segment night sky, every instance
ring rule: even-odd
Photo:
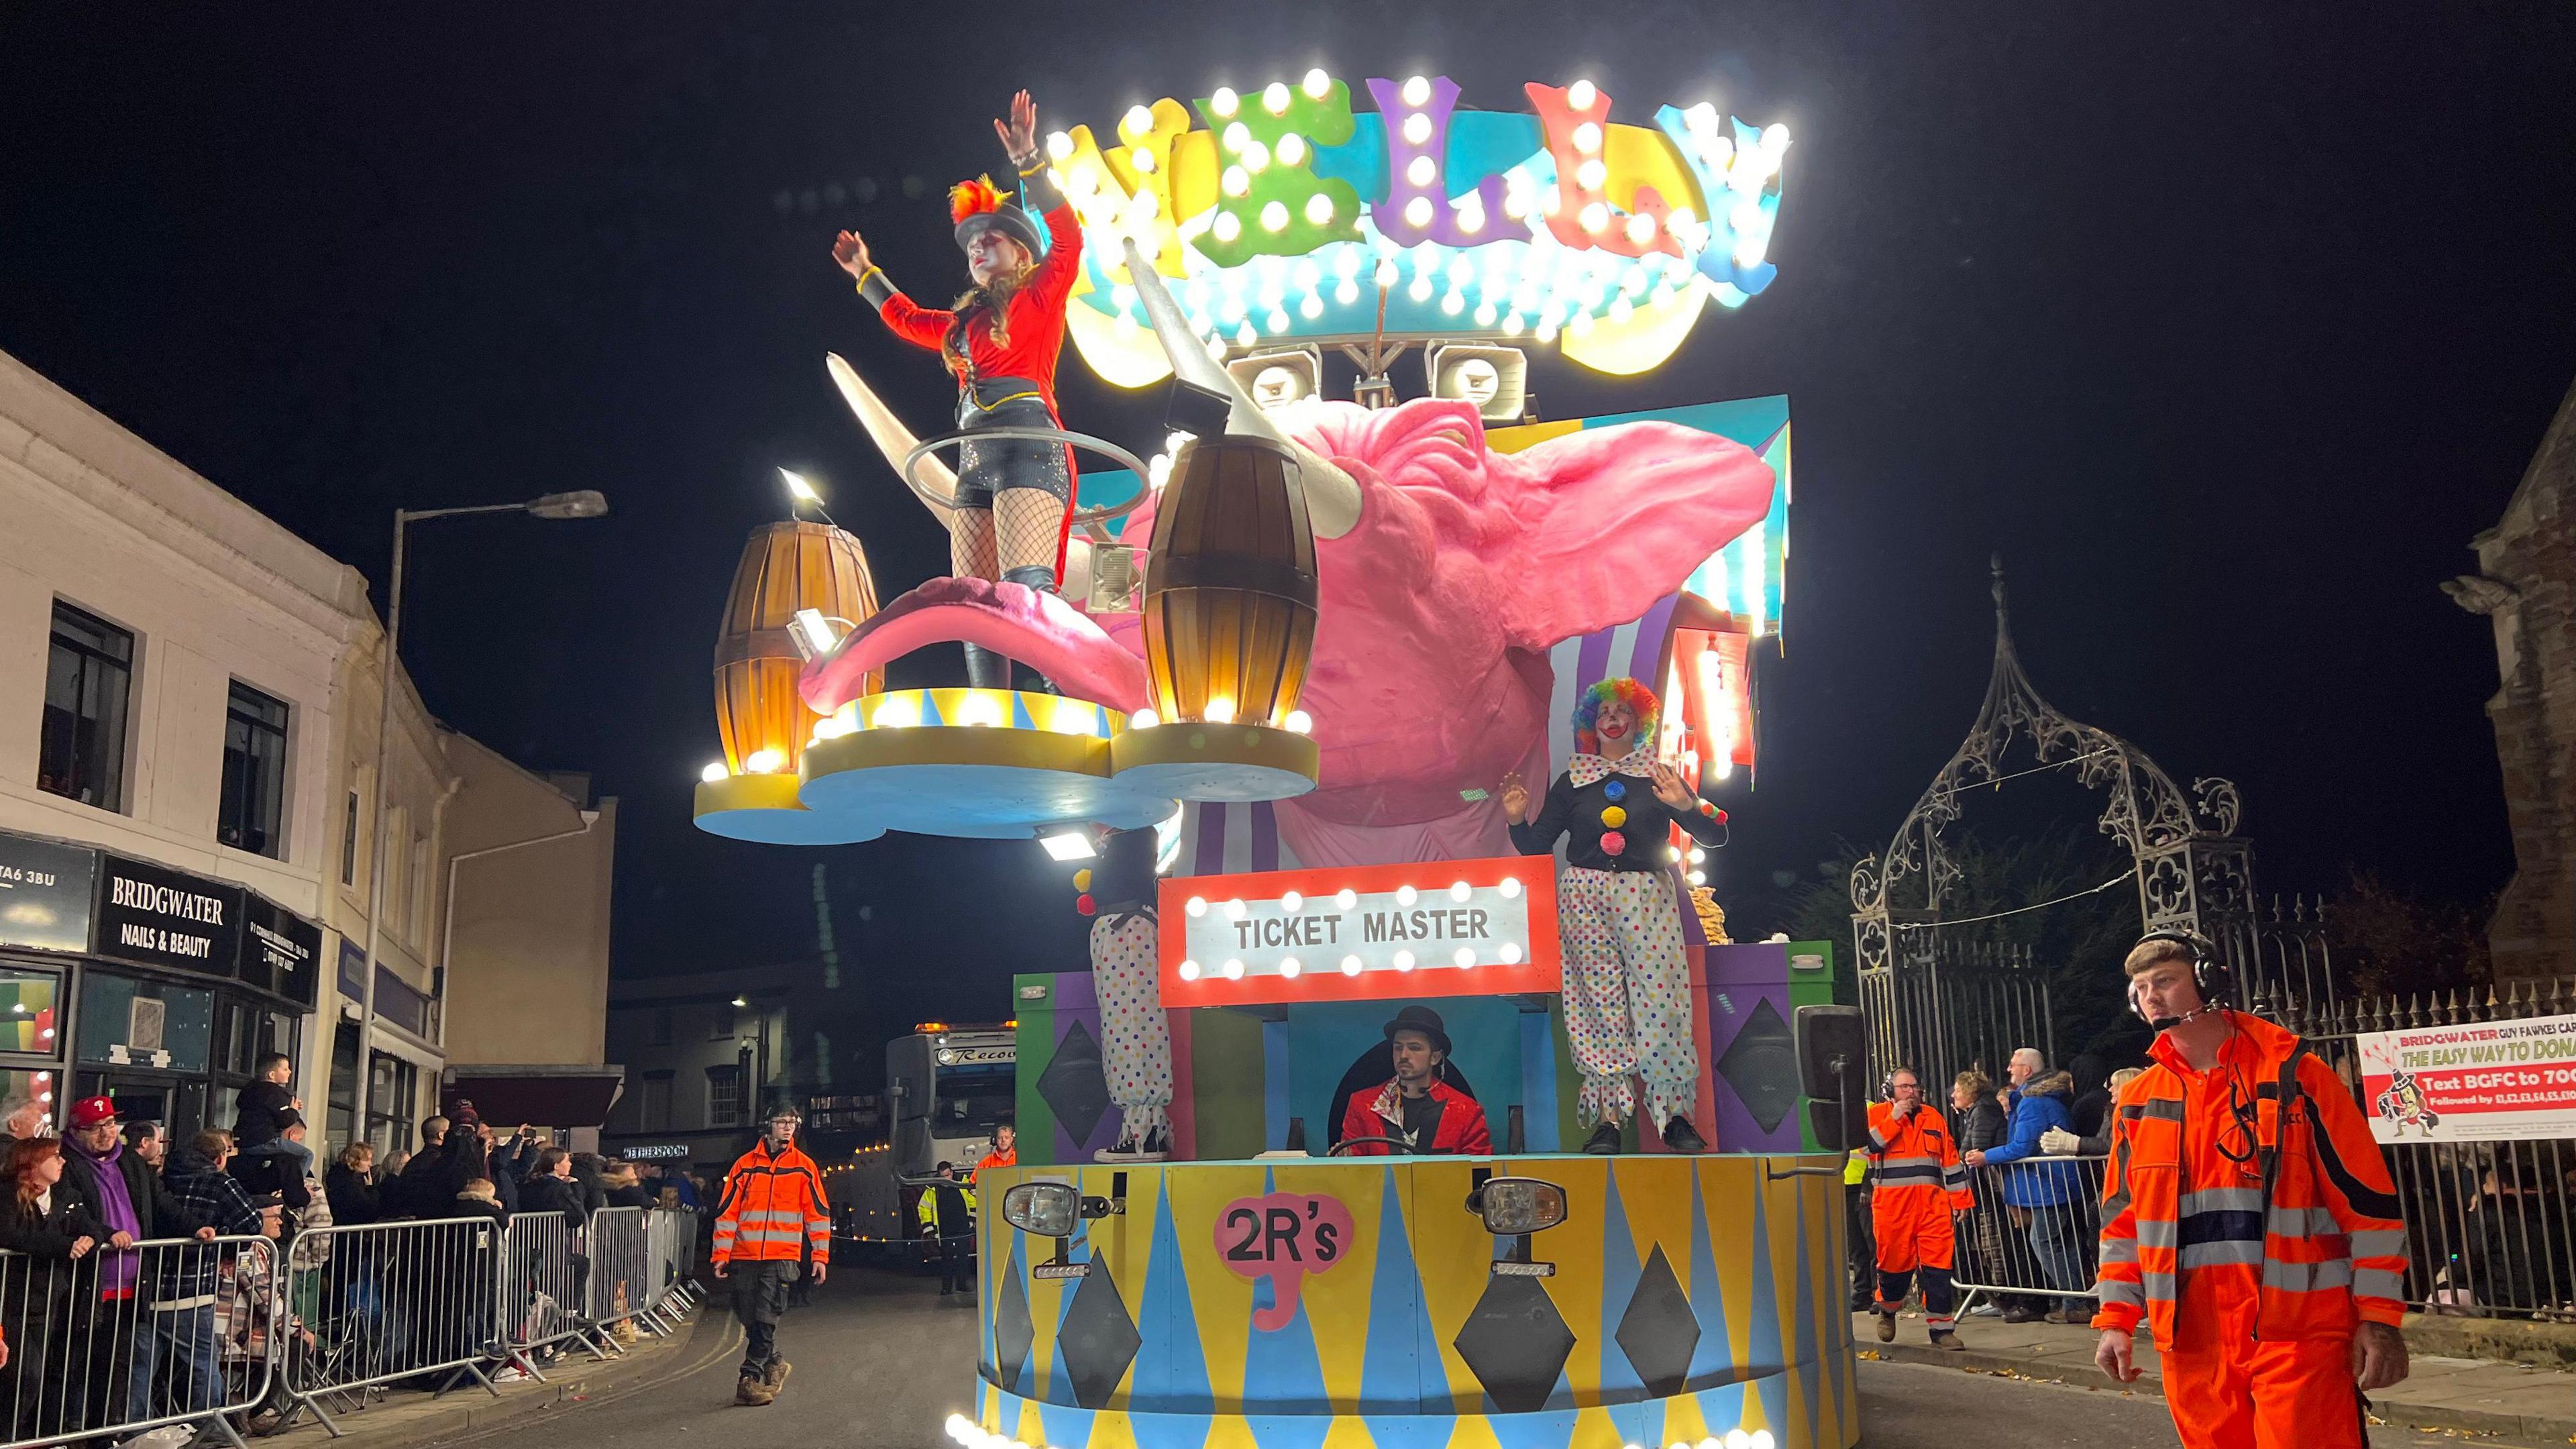
[[[382,580],[389,512],[599,487],[616,511],[598,524],[468,519],[418,530],[405,652],[434,711],[529,766],[591,770],[622,802],[615,958],[621,975],[781,960],[813,950],[812,865],[827,859],[842,952],[892,1011],[999,1017],[1010,971],[1080,966],[1071,886],[1033,847],[890,840],[823,853],[736,845],[690,827],[690,785],[717,751],[708,676],[722,593],[748,528],[783,512],[775,467],[808,469],[868,547],[887,596],[946,568],[945,540],[865,443],[825,381],[822,352],[843,350],[925,434],[948,406],[936,364],[888,339],[826,256],[836,227],[862,229],[896,280],[935,298],[963,276],[940,201],[950,180],[1002,166],[988,121],[1026,84],[1047,128],[1111,124],[1130,103],[1299,76],[1450,74],[1470,107],[1523,110],[1522,82],[1595,79],[1629,123],[1696,101],[1793,128],[1771,290],[1735,315],[1712,312],[1658,373],[1610,380],[1542,355],[1532,381],[1549,418],[1784,392],[1794,399],[1796,486],[1786,660],[1765,670],[1764,761],[1716,880],[1726,901],[1892,828],[1975,714],[1991,640],[1986,557],[2005,555],[2023,657],[2057,706],[2141,742],[2176,778],[2225,774],[2241,785],[2265,891],[2333,891],[2358,867],[2439,897],[2481,899],[2511,868],[2485,700],[2497,685],[2488,625],[2437,592],[2499,513],[2576,368],[2575,9],[2551,2],[2470,7],[1606,5],[1080,6],[560,5],[368,14],[289,8],[9,5],[0,25],[0,346],[306,538]],[[1100,385],[1068,347],[1061,385],[1067,422],[1151,450],[1161,398]],[[956,672],[946,648],[911,662],[910,683]]]

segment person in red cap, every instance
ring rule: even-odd
[[[96,1274],[97,1303],[86,1316],[72,1348],[73,1356],[86,1360],[85,1424],[105,1426],[127,1415],[138,1363],[148,1366],[148,1356],[137,1353],[134,1337],[138,1323],[148,1323],[136,1302],[143,1267],[136,1243],[190,1236],[211,1240],[216,1229],[188,1208],[123,1141],[117,1109],[109,1097],[95,1096],[76,1100],[69,1113],[65,1177],[92,1202],[110,1234]]]
[[[1081,230],[1070,205],[1052,181],[1037,139],[1036,110],[1028,92],[1016,94],[1009,122],[994,122],[1024,192],[1043,213],[1044,239],[1029,211],[983,180],[964,181],[950,191],[955,240],[966,255],[971,285],[947,310],[920,306],[892,285],[856,232],[839,232],[832,255],[898,338],[938,352],[959,385],[956,421],[961,429],[1060,428],[1054,378],[1065,332],[1066,301],[1081,272]],[[961,443],[949,523],[954,576],[999,580],[1053,593],[1060,581],[1075,481],[1070,450],[1059,444],[1021,439]],[[978,644],[964,645],[970,686],[1010,688],[1007,662]]]

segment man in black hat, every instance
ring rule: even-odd
[[[1393,1051],[1395,1076],[1379,1091],[1354,1093],[1345,1116],[1340,1140],[1345,1144],[1359,1140],[1345,1155],[1384,1155],[1393,1150],[1387,1142],[1366,1141],[1375,1137],[1399,1142],[1412,1154],[1490,1155],[1493,1151],[1483,1109],[1473,1098],[1442,1081],[1442,1068],[1452,1049],[1441,1017],[1427,1006],[1407,1005],[1383,1029]]]

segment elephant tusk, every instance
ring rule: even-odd
[[[839,354],[827,353],[827,368],[842,397],[869,436],[898,473],[919,440],[864,382]],[[917,472],[933,493],[946,500],[954,499],[956,484],[954,469],[935,456],[924,459]],[[944,525],[950,521],[948,508],[927,504]]]
[[[1282,433],[1221,365],[1211,358],[1162,284],[1149,261],[1132,238],[1126,242],[1128,271],[1155,333],[1181,382],[1229,396],[1232,406],[1226,427],[1229,434],[1257,437],[1283,446],[1296,458],[1312,531],[1320,538],[1337,538],[1349,532],[1359,521],[1363,497],[1357,482],[1344,470]]]

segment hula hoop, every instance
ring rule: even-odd
[[[906,456],[901,470],[905,483],[926,503],[940,510],[955,508],[954,500],[936,495],[917,474],[920,462],[937,450],[969,441],[1025,440],[1066,445],[1103,456],[1132,470],[1140,484],[1135,495],[1120,503],[1098,508],[1075,508],[1070,517],[1073,526],[1091,529],[1136,510],[1150,494],[1147,465],[1131,452],[1118,445],[1091,435],[1054,428],[1010,426],[947,433],[921,441]]]

